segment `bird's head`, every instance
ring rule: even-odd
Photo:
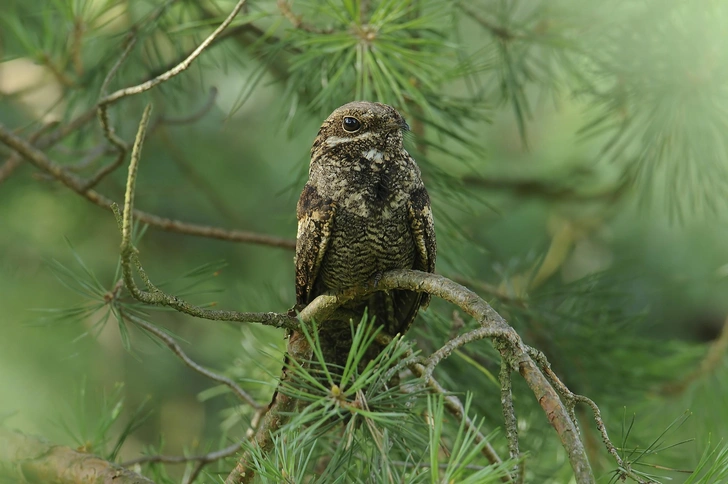
[[[366,152],[372,149],[384,151],[394,149],[399,151],[402,147],[402,132],[409,130],[409,126],[399,112],[389,105],[363,101],[356,101],[344,105],[334,110],[322,125],[312,147],[312,157],[328,152],[339,152],[344,151],[352,153]]]

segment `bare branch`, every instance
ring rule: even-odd
[[[129,148],[127,143],[116,134],[108,115],[107,105],[98,103],[98,117],[105,137],[117,150],[117,156],[114,161],[98,170],[86,183],[83,190],[88,190],[96,185],[106,176],[115,170],[123,163]],[[136,37],[135,32],[131,32],[131,34],[122,53],[110,70],[104,80],[101,87],[100,96],[105,98],[108,86],[122,64],[128,57],[136,42]]]
[[[594,401],[585,396],[572,393],[552,370],[550,364],[543,353],[533,348],[528,348],[529,354],[540,366],[545,375],[557,391],[562,395],[572,419],[576,420],[574,409],[575,405],[579,403],[587,404],[592,410],[597,428],[601,435],[608,452],[614,459],[618,466],[618,473],[624,477],[629,477],[639,484],[649,484],[650,481],[646,481],[632,471],[629,463],[624,462],[620,456],[617,449],[609,438],[600,410]]]
[[[218,93],[217,88],[211,87],[209,91],[208,97],[204,104],[195,112],[186,116],[178,118],[167,118],[166,116],[162,115],[155,120],[150,129],[151,132],[160,125],[183,125],[195,123],[204,117],[211,109],[215,104]]]
[[[191,462],[196,462],[196,465],[183,481],[183,484],[191,484],[206,465],[231,456],[240,451],[243,445],[243,440],[222,449],[204,454],[187,456],[151,455],[144,456],[121,463],[121,467],[129,467],[136,464],[153,463],[178,464],[185,464]],[[251,420],[250,427],[246,433],[246,438],[249,439],[253,437],[264,416],[268,410],[267,406],[258,409]]]
[[[125,97],[138,94],[147,91],[179,74],[188,68],[192,63],[228,26],[242,8],[246,0],[239,0],[229,15],[188,57],[171,69],[150,80],[140,84],[119,90],[109,95],[103,97],[99,102],[99,107],[112,104]]]
[[[234,242],[252,243],[291,250],[295,249],[295,240],[251,232],[187,223],[178,220],[161,217],[151,213],[135,210],[134,218],[139,221],[166,231]],[[0,141],[20,154],[38,168],[51,175],[72,190],[98,206],[110,210],[114,202],[105,196],[91,189],[85,189],[86,180],[70,172],[61,165],[51,159],[42,151],[16,135],[0,124]],[[95,111],[85,113],[77,118],[63,129],[54,133],[48,138],[43,138],[38,142],[39,147],[53,144],[94,117]]]
[[[6,160],[4,164],[0,168],[0,183],[1,183],[10,176],[21,163],[23,159],[17,152],[13,152]],[[36,131],[29,136],[28,140],[30,144],[35,144],[37,140],[49,130],[57,126],[57,122],[51,122],[42,126]]]
[[[59,484],[73,484],[81,482],[91,484],[104,484],[112,482],[116,484],[154,484],[151,480],[93,455],[75,451],[67,447],[54,445],[44,440],[0,427],[0,477],[5,476],[15,482],[22,482],[32,484],[41,484],[51,482]]]
[[[120,311],[121,316],[152,334],[161,341],[188,367],[199,374],[209,379],[226,386],[240,399],[257,410],[259,410],[263,407],[257,402],[231,379],[225,376],[219,375],[201,366],[188,357],[176,341],[169,335],[155,326],[133,315]]]
[[[486,327],[481,327],[456,337],[450,340],[426,359],[426,376],[431,376],[436,366],[443,360],[448,357],[457,349],[473,341],[489,338],[495,338],[506,335],[504,330]]]
[[[120,222],[122,235],[121,252],[121,263],[125,285],[135,299],[148,304],[168,306],[186,314],[205,319],[241,322],[255,322],[282,328],[295,329],[300,325],[297,319],[287,314],[279,313],[253,313],[219,310],[211,310],[195,306],[173,295],[167,294],[160,290],[151,282],[139,260],[137,251],[132,242],[132,214],[134,214],[134,198],[137,172],[141,155],[141,151],[152,107],[147,106],[142,117],[132,151],[132,155],[128,175],[123,213],[120,217],[117,207],[112,207]],[[142,290],[136,285],[132,264],[147,287],[147,291]]]

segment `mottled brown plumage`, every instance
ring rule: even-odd
[[[325,120],[313,144],[308,181],[303,190],[297,206],[298,228],[296,255],[296,288],[297,308],[302,308],[323,292],[376,283],[380,275],[388,270],[408,268],[433,272],[435,264],[436,242],[429,197],[422,182],[419,168],[403,146],[402,132],[409,128],[403,118],[394,108],[380,103],[352,102],[337,109]],[[376,292],[365,300],[352,302],[346,307],[355,320],[361,316],[366,308],[388,334],[405,333],[414,319],[419,308],[427,306],[430,296],[409,291]],[[322,324],[320,334],[322,343],[332,363],[344,363],[351,339],[348,321],[327,321]]]

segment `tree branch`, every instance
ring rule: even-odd
[[[98,184],[103,178],[115,170],[123,163],[129,148],[127,143],[116,134],[108,115],[108,105],[104,104],[98,103],[98,118],[104,135],[111,145],[115,146],[117,151],[117,156],[115,160],[101,168],[87,181],[84,187],[85,190],[92,188]],[[136,33],[132,31],[129,39],[121,54],[106,76],[102,84],[100,92],[100,97],[105,97],[107,93],[107,89],[109,84],[122,64],[128,57],[136,43]]]
[[[274,448],[273,434],[288,422],[299,400],[282,392],[277,392],[271,405],[256,433],[253,444],[267,454]],[[306,337],[302,332],[294,331],[288,339],[286,361],[294,360],[302,364],[312,358],[312,349]],[[246,451],[241,457],[236,466],[226,478],[225,484],[244,484],[252,482],[255,474],[252,463],[252,455],[250,451]],[[293,367],[285,364],[281,378],[281,382],[289,380],[292,376],[288,373]]]
[[[151,282],[139,260],[137,251],[132,242],[132,214],[134,214],[134,198],[137,173],[141,155],[141,150],[152,107],[148,105],[143,114],[133,148],[129,168],[125,194],[125,202],[121,216],[116,206],[112,207],[120,225],[122,234],[121,251],[121,263],[125,285],[135,299],[147,304],[168,306],[180,312],[204,319],[243,322],[255,322],[280,328],[295,329],[299,326],[298,320],[288,314],[268,312],[264,313],[242,312],[219,310],[211,310],[195,306],[173,295],[167,294],[160,290]],[[136,267],[136,271],[147,287],[146,291],[141,290],[135,282],[132,264]]]
[[[464,406],[461,401],[450,392],[443,388],[438,381],[431,376],[426,376],[426,369],[424,365],[417,363],[413,363],[408,365],[413,374],[424,379],[426,385],[431,393],[442,395],[444,404],[449,413],[459,419],[463,419],[467,427],[475,433],[475,442],[480,443],[486,441],[486,437],[479,431],[474,423],[465,412]],[[503,463],[500,457],[490,443],[486,442],[483,448],[482,452],[491,464],[495,465]],[[513,482],[511,478],[507,476],[502,479],[505,482]]]
[[[138,94],[147,91],[179,74],[188,68],[197,57],[225,30],[242,8],[246,0],[239,0],[229,15],[188,57],[171,69],[158,76],[143,83],[133,86],[118,90],[111,94],[103,97],[99,102],[100,107],[107,105],[112,104],[125,97]]]
[[[134,210],[134,219],[165,231],[235,242],[252,243],[291,250],[295,249],[295,240],[240,230],[228,230],[222,228],[188,223],[177,220],[161,217],[144,211]],[[21,155],[33,165],[54,177],[66,186],[92,203],[100,207],[110,210],[114,202],[100,193],[92,189],[86,189],[86,180],[70,172],[61,165],[51,159],[42,151],[16,135],[0,124],[0,141]],[[48,146],[56,142],[69,133],[72,126],[76,129],[95,116],[95,111],[91,111],[80,116],[64,129],[54,133],[48,138],[41,139],[38,146]]]
[[[195,362],[185,353],[177,342],[169,335],[159,328],[133,315],[120,311],[122,317],[145,330],[161,341],[188,367],[199,374],[211,380],[226,386],[242,401],[248,404],[258,411],[263,407],[256,401],[245,391],[231,379],[225,376],[217,374],[203,367]]]
[[[155,484],[151,480],[93,455],[75,451],[67,447],[54,445],[39,438],[25,435],[16,431],[0,428],[0,476],[5,476],[17,482],[33,484],[76,484],[82,482],[86,484]]]
[[[398,270],[385,273],[380,280],[376,290],[403,289],[419,292],[425,292],[455,304],[478,321],[486,332],[491,331],[498,337],[499,349],[519,372],[533,392],[560,439],[563,447],[567,452],[577,483],[594,483],[594,479],[584,446],[575,423],[557,393],[529,355],[527,347],[516,332],[492,307],[470,290],[440,275],[410,270]],[[313,318],[319,321],[325,320],[339,306],[355,298],[359,298],[375,291],[372,287],[351,289],[338,294],[319,296],[298,315],[304,323]],[[423,376],[426,370],[422,367]]]

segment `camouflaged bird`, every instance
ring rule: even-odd
[[[338,108],[324,121],[313,144],[308,180],[300,197],[297,208],[298,228],[295,263],[297,308],[301,309],[321,293],[377,283],[383,272],[395,269],[413,269],[430,272],[435,271],[436,243],[430,200],[416,162],[403,147],[403,131],[410,129],[403,117],[392,107],[380,103],[352,102]],[[407,331],[420,308],[429,304],[429,295],[405,290],[377,291],[364,300],[350,302],[345,308],[356,323],[368,306],[368,313],[391,336]],[[319,332],[326,359],[333,363],[344,364],[351,342],[351,334],[348,321],[323,322]]]

